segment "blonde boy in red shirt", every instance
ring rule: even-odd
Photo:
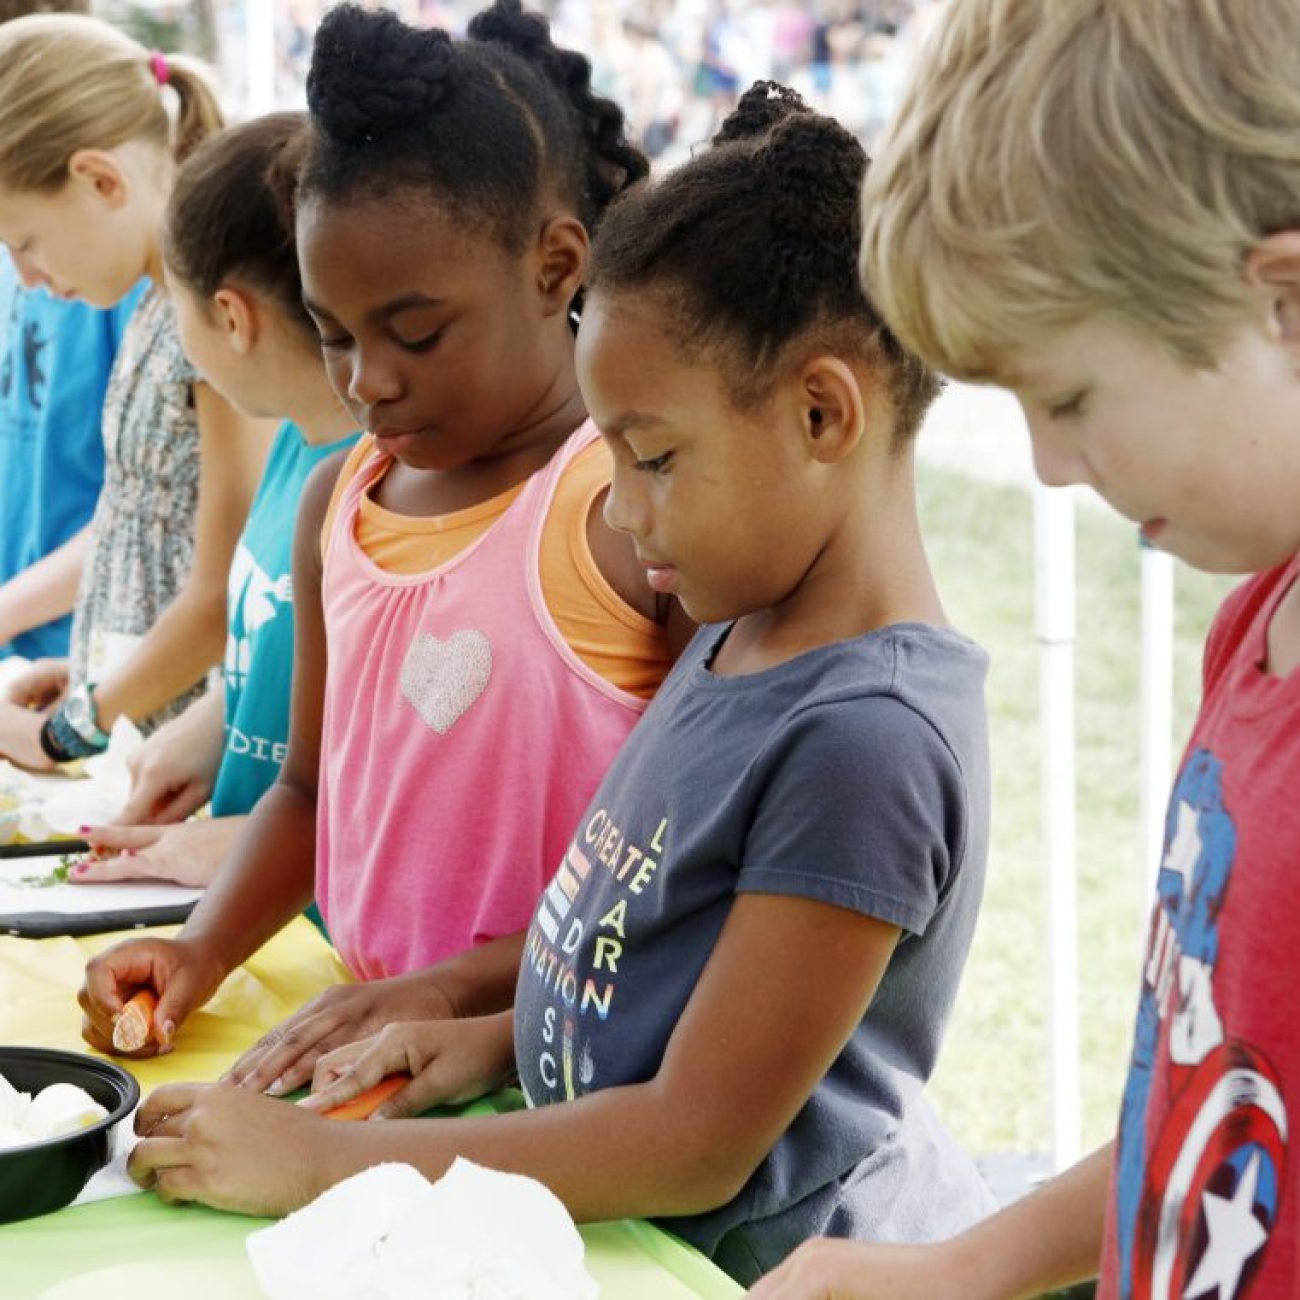
[[[1099,1300],[1293,1300],[1300,1292],[1300,1159],[1290,1143],[1300,1117],[1300,1036],[1293,1003],[1300,985],[1300,585],[1300,4],[1295,0],[953,0],[866,186],[863,269],[873,297],[902,343],[941,372],[1011,387],[1028,416],[1038,474],[1047,484],[1089,483],[1156,545],[1205,570],[1253,575],[1227,599],[1206,646],[1203,703],[1173,791],[1141,985],[1132,1059],[1115,1141],[1029,1197],[949,1242],[908,1248],[825,1241],[808,1243],[753,1291],[754,1300],[1017,1300],[1099,1273]]]

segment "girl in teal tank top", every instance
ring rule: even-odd
[[[79,868],[78,878],[90,881],[148,876],[202,885],[213,877],[240,823],[277,775],[288,735],[293,635],[291,556],[298,500],[309,475],[324,459],[351,446],[359,434],[328,383],[313,325],[303,310],[290,210],[305,115],[283,112],[232,129],[199,150],[180,171],[168,211],[166,249],[168,279],[186,354],[203,376],[234,405],[252,416],[284,416],[232,563],[228,591],[228,630],[223,691],[214,691],[151,737],[135,761],[133,792],[118,826],[92,828],[88,838],[106,857]],[[184,821],[211,797],[211,820]]]

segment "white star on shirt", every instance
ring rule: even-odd
[[[1177,829],[1166,853],[1162,866],[1182,875],[1184,895],[1190,895],[1192,888],[1195,869],[1201,855],[1202,841],[1199,832],[1199,815],[1196,809],[1184,802],[1180,802],[1178,808]]]
[[[1208,1236],[1206,1247],[1196,1271],[1183,1294],[1183,1300],[1192,1300],[1217,1289],[1217,1300],[1231,1300],[1236,1294],[1242,1272],[1248,1259],[1256,1253],[1267,1240],[1269,1233],[1252,1212],[1259,1178],[1260,1153],[1257,1149],[1251,1156],[1230,1200],[1207,1191],[1201,1196]]]

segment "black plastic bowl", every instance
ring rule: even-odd
[[[108,1162],[111,1130],[135,1108],[141,1095],[136,1079],[120,1067],[99,1058],[78,1053],[48,1049],[0,1046],[0,1072],[17,1090],[34,1093],[60,1081],[81,1087],[109,1112],[106,1118],[76,1133],[0,1152],[0,1223],[24,1219],[60,1209],[76,1198],[90,1178]]]

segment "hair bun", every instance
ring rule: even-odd
[[[314,119],[326,134],[343,143],[362,143],[405,127],[436,109],[449,93],[451,64],[454,54],[451,39],[444,30],[413,30],[388,11],[367,11],[354,4],[343,4],[327,12],[317,32],[307,84],[307,101]]]
[[[496,0],[491,6],[475,15],[468,24],[467,33],[470,39],[483,42],[494,42],[506,45],[527,58],[535,60],[553,48],[547,20],[541,14],[533,12],[524,13],[520,0]]]
[[[788,109],[772,128],[753,156],[756,168],[770,196],[770,212],[775,234],[817,242],[835,237],[832,233],[856,226],[856,217],[846,220],[846,212],[856,213],[868,158],[857,138],[834,120],[807,110]]]
[[[812,111],[797,91],[771,80],[758,80],[744,93],[733,110],[724,120],[711,142],[715,146],[733,141],[760,137],[769,133],[776,124],[795,114],[808,114]]]

